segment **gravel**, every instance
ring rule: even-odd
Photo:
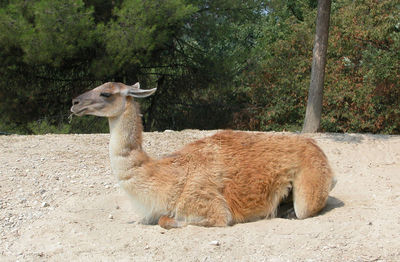
[[[237,225],[225,228],[206,228],[190,226],[180,229],[166,231],[158,226],[149,226],[138,223],[140,219],[132,209],[128,198],[120,188],[110,171],[108,152],[108,134],[87,135],[0,136],[0,261],[188,261],[400,261],[400,249],[398,238],[400,231],[400,175],[400,137],[351,134],[317,134],[312,136],[326,153],[338,178],[338,183],[332,192],[326,210],[319,216],[304,220],[272,219]],[[157,158],[171,153],[189,142],[212,134],[217,131],[186,130],[181,132],[174,131],[145,133],[143,146],[150,155]]]

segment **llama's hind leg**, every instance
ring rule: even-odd
[[[190,215],[184,217],[184,221],[179,219],[166,216],[161,216],[159,220],[158,219],[158,224],[162,227],[166,229],[179,228],[190,224],[191,225],[210,227],[222,227],[231,225],[232,221],[232,217],[229,210],[220,209],[214,213],[209,213],[204,216],[200,216],[196,214]]]
[[[230,213],[231,212],[227,212],[223,214],[213,214],[206,217],[197,221],[193,221],[189,224],[200,226],[211,227],[223,227],[228,226],[232,224],[232,217]]]
[[[232,224],[232,214],[225,201],[222,197],[215,194],[211,197],[209,196],[197,196],[198,198],[191,196],[187,198],[178,205],[177,208],[176,218],[180,221],[184,221],[188,225],[192,225],[210,227],[221,227],[228,226]]]
[[[324,162],[315,164],[315,161],[313,166],[304,167],[301,171],[295,178],[293,182],[293,198],[294,210],[297,218],[302,219],[316,215],[320,211],[324,208],[330,191],[332,186],[333,179],[333,175],[329,167]]]

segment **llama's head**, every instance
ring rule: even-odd
[[[71,112],[76,115],[80,116],[85,115],[94,115],[104,117],[115,117],[121,114],[125,111],[126,101],[127,97],[132,97],[143,98],[152,95],[156,90],[156,88],[147,90],[140,89],[140,83],[130,86],[120,83],[108,82],[80,95],[72,100]]]

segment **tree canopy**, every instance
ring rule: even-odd
[[[0,2],[0,131],[12,133],[75,132],[107,132],[106,122],[98,118],[73,118],[70,124],[67,118],[72,97],[105,81],[120,81],[128,84],[140,81],[144,88],[158,87],[156,95],[141,103],[146,130],[197,128],[204,129],[227,128],[254,130],[300,130],[304,119],[307,92],[309,84],[316,13],[316,1],[310,0],[293,1],[185,0],[42,0],[34,1],[11,0]],[[329,40],[321,130],[332,132],[364,132],[400,134],[400,6],[396,1],[352,0],[339,0],[332,3],[330,36]]]

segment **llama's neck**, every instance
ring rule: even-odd
[[[112,172],[120,179],[123,180],[133,176],[132,171],[136,168],[141,166],[145,162],[150,160],[142,148],[142,126],[139,107],[132,99],[128,97],[126,103],[125,111],[118,117],[109,118],[110,134],[110,141],[109,148]]]

